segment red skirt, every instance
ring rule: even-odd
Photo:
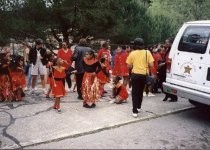
[[[0,101],[3,100],[11,100],[15,97],[14,96],[12,89],[11,82],[8,75],[0,75],[0,91],[1,97]]]
[[[82,95],[85,103],[95,103],[100,97],[99,83],[95,73],[85,73],[83,78],[82,87]]]
[[[66,93],[63,81],[61,80],[57,81],[52,78],[52,95],[57,98],[62,97],[63,97],[67,94]]]
[[[121,100],[126,100],[128,97],[128,93],[126,87],[123,85],[122,84],[121,89],[118,96],[120,99]]]
[[[10,72],[12,85],[12,90],[15,91],[20,88],[22,88],[22,89],[26,87],[26,79],[24,73],[21,71],[12,71]]]
[[[97,76],[99,83],[104,84],[109,83],[110,79],[109,81],[109,77],[106,76],[103,72],[104,71],[101,71],[97,73]]]

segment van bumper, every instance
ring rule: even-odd
[[[163,84],[163,88],[164,92],[179,96],[180,97],[192,100],[203,104],[210,105],[210,94],[206,93],[205,93],[191,89],[187,88],[172,84],[164,82]]]

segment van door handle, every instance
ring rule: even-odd
[[[207,81],[210,81],[210,68],[209,66],[207,73]]]

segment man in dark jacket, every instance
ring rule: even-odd
[[[31,65],[32,63],[32,68],[31,72],[32,78],[32,91],[30,92],[33,92],[36,84],[36,80],[38,75],[40,75],[42,86],[43,91],[45,92],[45,76],[47,72],[46,71],[46,65],[48,61],[46,50],[47,49],[44,49],[42,45],[43,45],[43,41],[40,39],[36,39],[35,43],[35,47],[31,48],[31,50],[29,52],[29,61]]]
[[[86,53],[87,52],[91,50],[91,48],[86,46],[87,42],[86,43],[86,39],[82,38],[81,40],[80,38],[79,44],[80,45],[76,46],[72,57],[72,61],[75,61],[76,77],[76,83],[77,87],[78,99],[82,100],[83,99],[82,96],[81,88],[82,86],[82,82],[85,70],[84,71],[83,63],[83,59]]]

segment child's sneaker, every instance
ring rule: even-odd
[[[61,109],[59,107],[58,112],[61,112]]]
[[[148,97],[154,97],[155,95],[151,93],[150,94],[149,92]]]
[[[115,100],[112,100],[108,103],[112,104],[115,103]]]

